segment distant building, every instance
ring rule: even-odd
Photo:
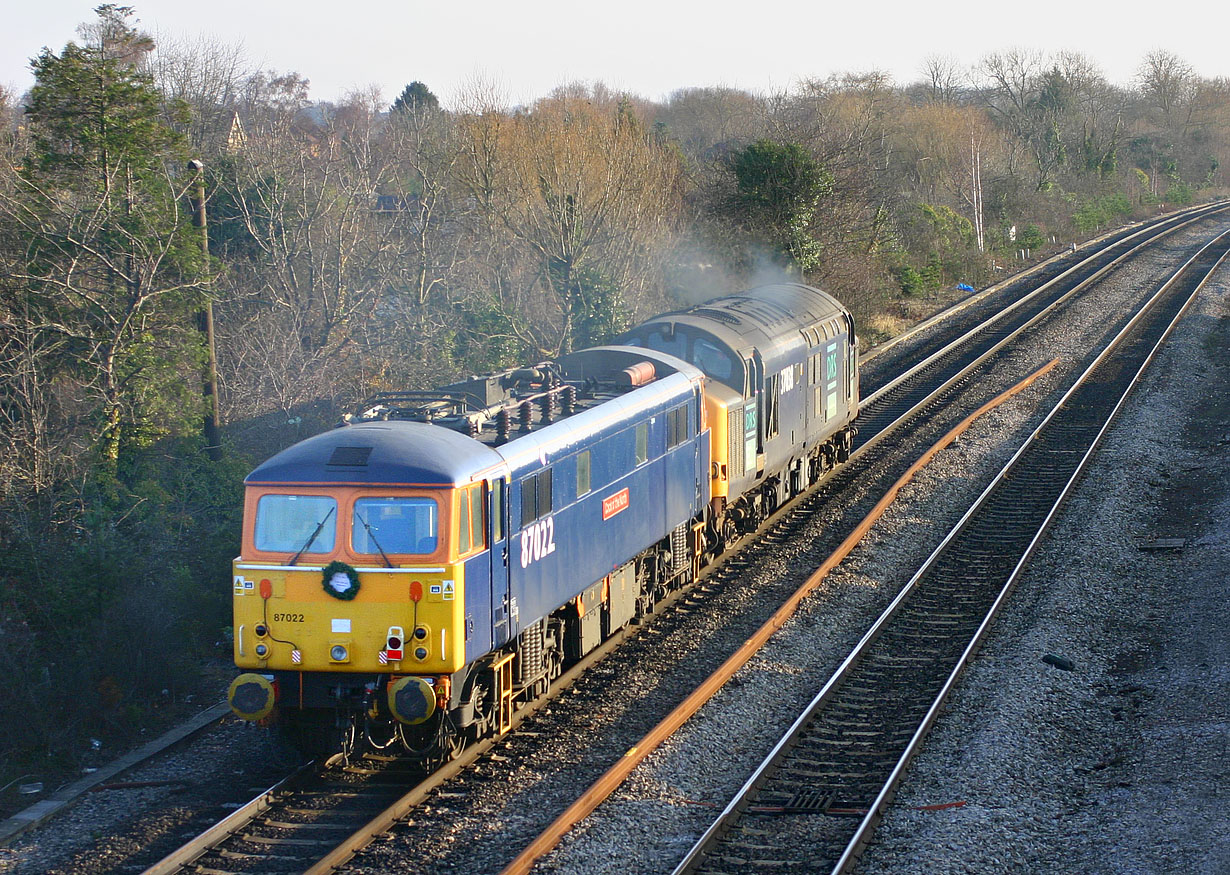
[[[376,195],[375,212],[398,213],[421,209],[417,199],[400,195]]]
[[[231,153],[240,151],[247,145],[247,136],[237,111],[232,111],[232,117],[226,139],[224,152]]]

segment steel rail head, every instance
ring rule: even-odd
[[[273,804],[273,800],[297,781],[319,766],[319,761],[309,761],[281,780],[184,845],[144,871],[142,875],[166,875],[184,870],[204,854],[249,823]]]

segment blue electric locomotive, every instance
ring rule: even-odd
[[[361,738],[378,749],[396,743],[428,759],[450,756],[464,739],[507,728],[514,702],[542,692],[569,659],[578,658],[650,605],[664,589],[695,574],[703,546],[703,518],[710,499],[710,455],[701,370],[669,355],[625,346],[583,350],[551,363],[470,379],[434,392],[396,393],[375,398],[343,426],[290,447],[256,468],[247,479],[242,554],[234,562],[235,661],[245,672],[232,683],[229,696],[234,712],[253,721],[277,716],[306,748],[349,749]]]

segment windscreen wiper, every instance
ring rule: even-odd
[[[372,542],[377,548],[387,567],[392,568],[393,565],[376,538],[373,529],[364,518],[356,509],[355,516],[362,524]]]
[[[293,566],[300,557],[313,543],[322,531],[325,524],[333,513],[336,508],[332,506],[326,514],[317,525],[313,532],[304,544],[294,555],[289,561],[289,565]]]

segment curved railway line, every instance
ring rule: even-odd
[[[1070,389],[920,569],[675,871],[676,874],[741,872],[771,866],[776,871],[847,871],[866,845],[944,701],[981,642],[1024,567],[1113,420],[1162,343],[1208,277],[1228,256],[1227,234],[1208,244],[1154,295]]]
[[[559,680],[549,696],[519,710],[511,735],[477,744],[425,780],[376,759],[369,766],[341,772],[314,764],[286,779],[146,871],[151,872],[334,871],[426,800],[447,798],[447,786],[459,776],[515,755],[507,751],[526,740],[535,745],[537,720],[550,711],[583,710],[586,692],[570,685],[587,671],[593,684],[602,687],[600,662],[617,649],[653,648],[655,639],[669,635],[672,612],[681,617],[737,583],[740,574],[798,531],[811,516],[862,477],[890,484],[904,464],[891,462],[887,436],[908,423],[936,417],[986,363],[1093,282],[1148,245],[1228,207],[1216,204],[1108,237],[1093,254],[1079,252],[1054,261],[1027,281],[1038,288],[1023,295],[1011,290],[1014,284],[967,307],[913,348],[919,363],[903,374],[872,388],[859,419],[860,432],[852,460],[788,505],[752,539],[744,538],[719,566],[709,569],[695,584],[660,603],[651,622],[616,635]],[[888,802],[874,797],[857,803],[826,791],[808,796],[808,811],[867,808],[874,815]],[[804,801],[779,797],[770,802],[732,803],[732,811],[753,811],[766,805],[784,809]],[[907,659],[898,667],[890,657],[880,673],[891,678],[919,660]],[[864,371],[873,382],[888,368],[886,355]],[[718,860],[699,848],[683,866],[695,867],[698,860]],[[726,838],[743,828],[727,823],[710,831]],[[688,690],[662,690],[661,699],[682,698]],[[881,665],[852,655],[847,662]],[[961,626],[969,621],[944,620],[942,625]],[[876,466],[886,469],[872,478]],[[755,815],[781,818],[780,813]],[[1016,301],[1004,308],[1005,297]]]

